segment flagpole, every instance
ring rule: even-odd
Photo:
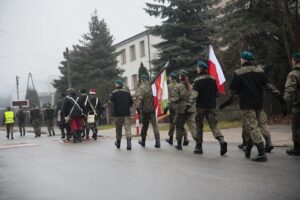
[[[152,85],[160,74],[169,66],[169,60],[160,70],[156,75],[154,78],[154,79],[151,80],[150,83]]]

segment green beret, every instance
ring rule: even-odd
[[[176,79],[177,77],[176,73],[174,72],[173,72],[169,74],[169,78],[170,76],[171,78]]]
[[[141,80],[148,80],[149,78],[150,77],[146,74],[142,74],[141,76]]]
[[[295,59],[300,59],[300,52],[296,52],[292,54],[292,57]]]
[[[124,83],[124,81],[120,79],[119,79],[115,81],[115,83],[122,86]]]
[[[252,53],[247,51],[243,51],[240,53],[240,57],[245,60],[250,61],[254,60],[254,57]]]
[[[199,67],[201,67],[205,69],[208,69],[208,67],[207,63],[203,62],[205,61],[198,60],[197,65]]]
[[[179,71],[179,74],[182,75],[187,75],[188,77],[189,73],[187,70],[183,69]]]

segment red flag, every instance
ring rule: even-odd
[[[225,95],[225,89],[224,85],[226,80],[224,74],[220,65],[216,57],[213,49],[211,45],[209,47],[209,60],[208,64],[209,68],[208,69],[208,73],[215,78],[217,84],[218,92],[223,93],[221,94]]]

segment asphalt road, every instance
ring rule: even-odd
[[[256,163],[245,159],[243,153],[237,149],[236,144],[229,144],[228,156],[219,157],[219,145],[215,142],[204,143],[204,155],[196,155],[192,154],[194,142],[180,152],[162,141],[162,149],[154,149],[154,141],[147,141],[147,148],[141,148],[137,143],[137,138],[133,139],[133,151],[126,151],[125,140],[122,141],[122,149],[118,150],[113,146],[114,139],[107,137],[101,138],[97,141],[87,141],[80,144],[62,143],[58,136],[52,137],[43,136],[39,138],[35,138],[31,135],[21,138],[16,135],[14,141],[6,141],[4,132],[0,130],[0,139],[2,143],[0,150],[0,200],[7,200],[91,200],[133,200],[137,199],[148,200],[225,200],[267,200],[271,199],[294,200],[300,200],[300,157],[290,157],[285,154],[285,148],[276,148],[272,154],[268,154],[270,162],[264,163]]]

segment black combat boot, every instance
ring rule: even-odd
[[[294,148],[290,149],[289,149],[285,152],[289,155],[294,156],[300,156],[300,146],[298,142],[294,142]]]
[[[218,137],[217,139],[219,140],[220,146],[220,155],[222,156],[226,154],[227,152],[227,143],[228,142],[224,141],[224,137]]]
[[[132,149],[131,142],[131,138],[127,138],[127,150],[131,150]]]
[[[196,145],[194,151],[195,154],[203,154],[202,145],[202,143],[200,142],[196,142]]]
[[[246,142],[244,138],[243,137],[243,142],[242,143],[238,145],[238,147],[240,150],[244,150],[244,149],[246,146]]]
[[[248,159],[250,159],[251,152],[253,145],[253,144],[252,140],[250,140],[246,143],[245,152],[245,157]]]
[[[156,139],[155,146],[153,147],[158,148],[160,148],[161,144],[160,146],[160,140],[158,139]]]
[[[6,137],[7,137],[8,140],[9,138],[9,134],[8,133]]]
[[[11,134],[11,139],[13,140],[14,139],[13,135],[13,131]]]
[[[93,133],[92,138],[95,140],[97,140],[97,134],[95,133]]]
[[[265,152],[267,153],[271,153],[272,149],[274,148],[272,144],[271,138],[270,134],[269,136],[265,138],[266,145],[265,146]]]
[[[182,140],[177,140],[177,145],[174,147],[178,150],[182,150]]]
[[[262,143],[255,145],[257,146],[258,154],[256,157],[252,158],[252,161],[261,162],[266,162],[268,160],[266,155],[265,153],[264,144]]]
[[[166,142],[170,144],[171,145],[173,145],[173,136],[170,136],[170,137],[166,139]]]
[[[145,147],[146,138],[143,138],[137,142],[143,147]]]
[[[121,141],[122,140],[116,140],[115,142],[115,146],[119,149],[120,149]]]
[[[74,134],[73,132],[73,143],[77,143],[78,141],[78,137],[77,139],[78,136],[76,131]]]
[[[186,138],[183,142],[183,146],[188,146],[189,142],[188,138],[187,140]]]

